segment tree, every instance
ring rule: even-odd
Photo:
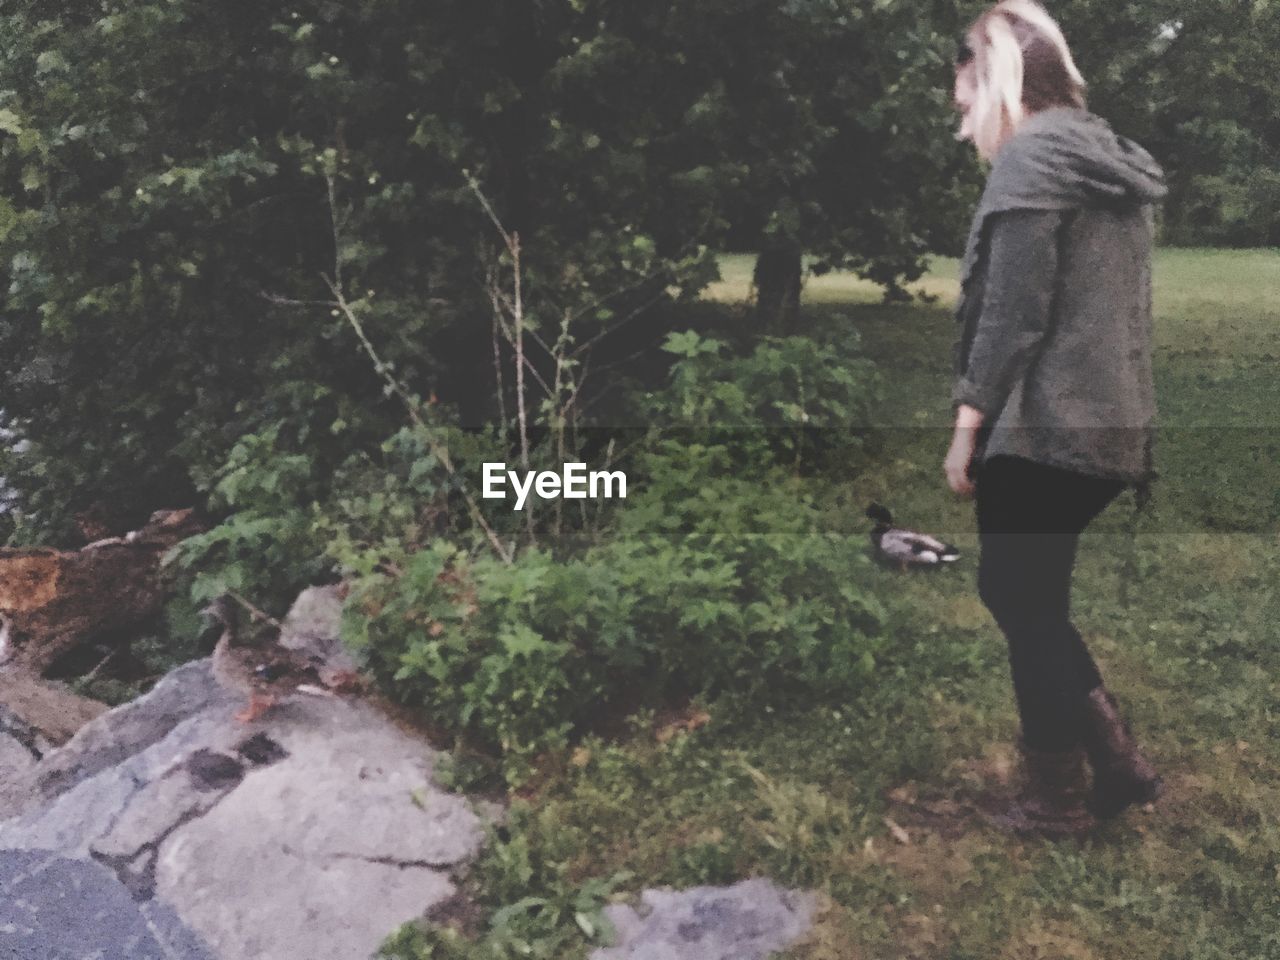
[[[1090,107],[1108,118],[1119,131],[1140,140],[1166,167],[1171,192],[1164,204],[1164,235],[1170,241],[1196,243],[1258,245],[1280,243],[1280,110],[1280,6],[1272,0],[1190,0],[1146,0],[1142,3],[1110,3],[1099,0],[1071,0],[1053,6],[1089,84]]]
[[[691,297],[715,273],[713,250],[731,240],[815,251],[821,266],[850,265],[893,289],[946,234],[965,160],[948,136],[946,56],[929,18],[946,9],[832,0],[678,0],[656,5],[597,0],[365,3],[154,0],[25,4],[0,16],[0,269],[6,291],[0,316],[0,409],[30,447],[0,465],[41,527],[66,531],[69,515],[105,501],[131,517],[196,496],[240,435],[280,424],[279,443],[313,456],[318,477],[355,449],[375,450],[400,416],[343,320],[323,306],[332,280],[358,305],[381,354],[402,381],[474,424],[497,416],[487,278],[503,253],[468,184],[474,176],[522,247],[530,330],[548,335],[571,315],[614,364],[663,340],[673,301]]]

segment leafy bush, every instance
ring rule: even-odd
[[[343,630],[390,692],[437,723],[504,757],[509,778],[520,780],[534,756],[638,707],[689,696],[760,702],[834,689],[847,693],[872,670],[882,616],[878,603],[858,584],[857,564],[867,562],[863,549],[820,531],[823,517],[793,469],[803,451],[809,420],[829,427],[860,412],[875,387],[868,365],[801,338],[763,341],[748,357],[720,360],[718,343],[688,334],[670,339],[668,349],[681,354],[668,392],[652,399],[657,411],[690,416],[703,442],[668,437],[654,427],[627,460],[631,494],[582,537],[570,538],[557,510],[494,511],[480,516],[460,485],[505,446],[492,432],[463,432],[431,421],[427,412],[382,444],[379,457],[358,452],[326,476],[282,423],[240,439],[226,465],[211,478],[213,505],[231,514],[223,524],[183,545],[177,557],[191,574],[193,604],[230,589],[278,611],[308,582],[341,574],[352,582]],[[550,430],[534,442],[530,460],[551,464]],[[750,423],[745,442],[717,425]]]
[[[214,476],[210,499],[212,509],[228,514],[227,519],[208,531],[181,542],[173,558],[191,579],[189,600],[197,606],[229,590],[254,596],[261,604],[279,609],[301,589],[333,568],[325,556],[324,521],[315,504],[322,482],[308,456],[281,450],[279,423],[261,432],[240,438],[224,467]]]
[[[1242,171],[1193,177],[1185,191],[1177,219],[1165,225],[1165,239],[1171,243],[1235,247],[1280,246],[1280,174],[1264,165]]]
[[[464,545],[483,542],[456,498],[459,473],[479,473],[479,463],[493,456],[487,436],[440,428],[438,432],[453,457],[452,472],[443,465],[426,427],[406,426],[381,444],[376,455],[361,451],[352,454],[335,469],[326,470],[310,456],[304,443],[285,437],[283,421],[239,439],[226,463],[209,477],[209,510],[226,519],[206,533],[185,540],[172,558],[189,574],[191,599],[199,604],[230,589],[255,597],[266,608],[282,609],[303,587],[342,572],[367,573],[394,557],[405,556],[442,534]],[[517,529],[518,518],[494,521],[504,535]]]
[[[562,559],[543,549],[529,549],[509,565],[488,554],[471,555],[445,539],[400,556],[362,563],[347,605],[345,634],[398,698],[425,711],[432,720],[503,752],[511,778],[520,779],[535,753],[564,746],[573,733],[646,701],[697,695],[758,703],[816,690],[851,690],[872,671],[882,612],[877,600],[858,584],[858,564],[866,562],[865,551],[842,538],[818,533],[818,513],[791,477],[776,469],[749,480],[733,470],[727,448],[666,442],[639,460],[645,488],[621,511],[611,539]]]
[[[722,438],[729,434],[743,459],[778,459],[799,467],[805,457],[835,448],[849,455],[861,449],[857,431],[868,424],[870,405],[878,396],[879,385],[872,362],[857,355],[857,333],[851,330],[841,352],[803,336],[759,338],[750,353],[741,356],[725,355],[726,342],[687,331],[669,335],[663,349],[680,357],[671,372],[668,388],[650,398],[650,405],[658,419]]]
[[[467,189],[468,170],[487,187],[494,211],[519,238],[529,294],[539,285],[549,293],[524,315],[529,334],[552,343],[562,318],[573,316],[591,336],[626,325],[599,345],[617,374],[629,375],[668,316],[656,308],[693,295],[709,280],[729,231],[754,244],[779,220],[792,238],[886,283],[918,272],[928,245],[962,206],[952,169],[963,148],[944,135],[952,120],[935,88],[939,52],[954,17],[920,30],[920,14],[886,6],[850,17],[821,3],[758,7],[747,18],[733,1],[607,17],[582,3],[208,3],[195,0],[137,0],[127,4],[8,4],[0,15],[0,362],[3,418],[32,442],[29,472],[5,474],[48,534],[70,535],[70,515],[100,501],[142,512],[192,499],[197,477],[222,462],[238,437],[287,417],[316,459],[332,470],[358,439],[373,450],[399,412],[380,400],[378,377],[350,360],[357,343],[334,312],[323,274],[364,307],[370,333],[400,377],[424,397],[434,392],[471,424],[496,418],[488,291],[477,281],[495,265],[490,222]],[[564,370],[534,355],[548,384]]]

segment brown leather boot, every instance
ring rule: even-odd
[[[997,827],[1017,833],[1036,834],[1049,837],[1080,836],[1097,825],[1087,806],[1088,786],[1086,778],[1084,751],[1078,748],[1065,752],[1047,752],[1034,750],[1022,744],[1020,748],[1023,760],[1024,780],[1018,796],[1003,809],[987,811],[986,818]]]
[[[1094,816],[1104,819],[1114,817],[1131,805],[1149,803],[1158,798],[1163,789],[1163,782],[1154,768],[1141,752],[1128,726],[1121,716],[1116,700],[1100,685],[1089,694],[1085,704],[1083,741],[1093,770],[1093,789],[1089,807]]]

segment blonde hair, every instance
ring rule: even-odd
[[[972,139],[980,155],[990,161],[1028,113],[1054,106],[1084,106],[1084,80],[1073,59],[1061,29],[1043,6],[1033,0],[1002,0],[978,17],[966,34],[976,85],[975,99],[958,135]]]

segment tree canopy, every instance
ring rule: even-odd
[[[954,141],[949,68],[955,35],[978,5],[850,0],[681,0],[645,5],[608,0],[335,2],[26,0],[0,16],[0,369],[4,419],[29,445],[0,465],[28,510],[51,529],[96,501],[144,509],[195,494],[243,434],[279,423],[281,440],[327,463],[390,434],[398,417],[343,317],[328,308],[332,283],[359,307],[389,369],[417,392],[475,424],[499,416],[491,362],[492,277],[505,249],[490,214],[520,243],[531,331],[550,337],[568,316],[603,337],[617,362],[662,342],[676,309],[715,275],[714,252],[728,247],[779,253],[797,277],[802,249],[816,269],[849,267],[899,293],[931,252],[955,251],[981,175],[968,149]],[[1278,6],[1270,0],[1117,3],[1073,0],[1055,5],[1090,80],[1093,105],[1167,162],[1174,186],[1165,229],[1175,239],[1276,243]]]

